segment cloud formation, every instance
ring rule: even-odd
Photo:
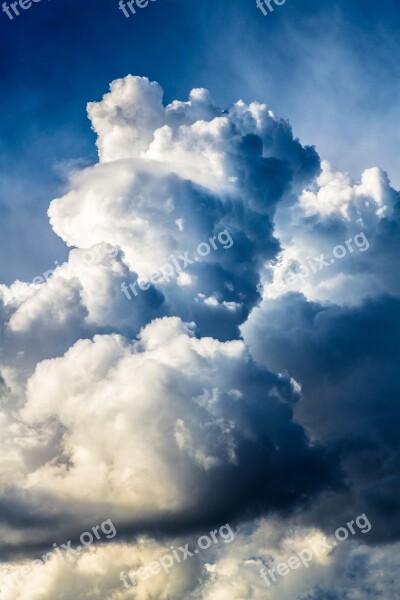
[[[112,516],[120,536],[110,544],[90,549],[73,564],[50,564],[33,575],[29,583],[14,582],[3,590],[5,600],[31,598],[76,597],[124,599],[129,594],[119,588],[118,574],[173,539],[229,521],[240,528],[242,545],[216,549],[203,563],[193,561],[167,580],[155,579],[130,593],[136,598],[187,598],[208,600],[286,597],[266,588],[254,570],[265,560],[278,560],[283,546],[298,543],[289,531],[279,542],[280,516],[293,514],[301,536],[317,535],[365,510],[375,525],[365,550],[352,546],[329,557],[324,576],[316,569],[285,584],[284,593],[304,599],[344,597],[357,587],[364,565],[380,561],[392,568],[389,550],[374,550],[375,542],[397,545],[399,533],[397,504],[399,447],[396,432],[399,278],[393,265],[399,250],[399,196],[382,170],[369,168],[357,183],[320,160],[315,148],[301,146],[287,121],[277,117],[265,104],[238,102],[224,111],[216,106],[207,90],[193,89],[187,102],[175,101],[164,107],[162,87],[146,78],[129,76],[114,82],[101,101],[89,103],[88,113],[97,136],[99,163],[72,173],[66,193],[50,203],[49,216],[53,229],[70,248],[68,261],[41,281],[0,286],[0,417],[4,432],[0,462],[1,550],[3,572],[16,569],[33,554],[47,549],[54,541],[77,537],[91,523]],[[369,247],[297,282],[290,294],[278,287],[283,273],[362,231]],[[193,257],[197,247],[227,229],[235,242],[186,265],[185,276],[158,281],[129,302],[121,290],[123,282],[145,281],[176,257]],[[390,582],[370,583],[369,588],[390,598]],[[346,561],[354,567],[355,578],[345,571],[335,589],[334,579]],[[257,286],[261,279],[265,285],[262,302]]]

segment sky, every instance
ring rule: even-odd
[[[37,0],[11,19],[0,11],[1,126],[0,167],[0,600],[127,600],[259,600],[355,600],[359,598],[400,599],[400,580],[395,560],[400,544],[398,397],[400,279],[396,265],[400,249],[399,102],[400,9],[396,1],[291,0],[258,8],[255,0],[151,0],[127,19],[115,0]],[[202,548],[201,536],[208,536],[209,546]]]

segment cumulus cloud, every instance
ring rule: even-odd
[[[147,325],[133,345],[119,335],[95,336],[93,340],[80,340],[62,357],[40,362],[27,385],[27,401],[21,413],[22,422],[32,425],[42,424],[47,429],[51,418],[64,432],[60,447],[52,459],[27,475],[24,486],[32,495],[50,493],[60,504],[81,502],[84,512],[86,501],[100,515],[110,506],[114,517],[129,523],[130,529],[154,526],[167,527],[172,519],[176,526],[194,527],[197,522],[210,523],[226,512],[236,519],[244,510],[254,512],[283,509],[311,495],[323,485],[326,469],[332,470],[332,463],[322,447],[309,445],[302,429],[292,421],[292,406],[298,399],[298,390],[289,378],[272,374],[254,364],[241,341],[220,342],[212,338],[194,338],[193,328],[177,318],[164,318]],[[83,485],[86,489],[85,500],[81,497]],[[261,476],[267,470],[268,480]]]
[[[356,182],[321,160],[313,147],[303,147],[286,120],[277,117],[266,104],[237,102],[225,110],[217,107],[206,89],[193,89],[187,101],[175,100],[164,107],[162,87],[146,78],[129,76],[114,82],[101,101],[89,103],[88,114],[97,137],[99,163],[72,173],[65,194],[53,200],[48,210],[51,226],[70,248],[68,261],[30,283],[16,281],[10,286],[0,285],[0,419],[5,433],[1,442],[0,481],[2,573],[19,569],[32,554],[46,550],[53,541],[77,537],[92,522],[111,516],[118,526],[118,538],[108,545],[89,549],[72,563],[52,563],[32,574],[29,582],[16,580],[2,591],[5,600],[30,598],[155,599],[292,598],[296,592],[299,599],[350,597],[362,589],[389,599],[394,584],[365,572],[374,564],[392,568],[390,550],[398,541],[398,446],[396,422],[399,278],[394,267],[399,248],[400,199],[382,170],[369,167]],[[279,591],[265,587],[257,572],[260,565],[280,561],[286,552],[360,512],[361,506],[375,522],[366,549],[352,544],[282,584]],[[167,578],[156,578],[128,592],[117,583],[119,570],[135,568],[161,549],[162,543],[228,521],[238,527],[240,544],[214,548],[206,558],[192,561]],[[288,270],[297,270],[351,238],[354,246],[343,258],[295,279],[289,293],[280,285]],[[283,525],[278,515],[296,514],[296,535],[289,531],[279,538]],[[149,280],[148,288],[128,300],[122,286]],[[169,263],[175,264],[175,275],[157,281],[153,276]],[[218,243],[222,231],[233,243]],[[204,255],[197,250],[206,243],[210,249]],[[379,551],[374,544],[393,544]],[[258,282],[265,283],[262,301]],[[384,519],[388,510],[394,522]]]
[[[265,274],[264,302],[254,311],[242,328],[245,340],[254,356],[269,368],[280,371],[286,369],[302,386],[302,401],[295,410],[295,417],[306,429],[313,439],[335,446],[339,449],[349,486],[345,492],[324,495],[308,517],[326,526],[331,523],[333,506],[336,514],[345,514],[349,506],[365,508],[378,524],[370,539],[397,540],[399,534],[397,497],[399,484],[398,473],[399,444],[392,425],[398,421],[398,383],[399,287],[400,279],[394,266],[399,248],[399,193],[392,188],[385,173],[376,168],[363,172],[360,183],[352,182],[346,174],[333,173],[329,165],[323,163],[323,175],[317,179],[318,189],[305,191],[291,210],[292,216],[288,226],[280,237],[283,249],[278,261],[268,265]],[[296,273],[296,265],[308,265],[307,258],[326,252],[325,257],[332,256],[328,250],[363,231],[359,252],[354,245],[352,253],[314,273],[299,270],[301,276],[293,277],[291,289],[277,284],[291,261],[294,265],[292,272]],[[278,218],[280,227],[284,227],[283,212]]]
[[[258,299],[255,289],[262,260],[275,257],[279,245],[273,234],[272,219],[276,205],[289,195],[293,188],[311,179],[319,170],[319,158],[313,148],[304,148],[294,138],[287,122],[275,117],[265,104],[253,103],[247,106],[242,100],[226,111],[216,108],[206,90],[193,90],[187,103],[175,101],[164,109],[160,87],[144,78],[128,77],[112,84],[110,93],[99,103],[91,103],[88,110],[98,137],[101,163],[77,173],[71,181],[71,191],[50,203],[49,214],[52,227],[69,245],[82,248],[106,242],[121,249],[123,263],[129,268],[132,278],[148,279],[173,257],[188,253],[191,259],[197,246],[227,227],[236,242],[230,252],[214,251],[198,264],[191,264],[187,270],[193,284],[177,291],[176,285],[160,284],[154,286],[164,297],[164,311],[181,316],[185,320],[195,320],[202,333],[228,339],[238,335],[237,326],[245,320]],[[203,298],[211,298],[213,302],[205,303]],[[237,305],[233,315],[230,308]]]
[[[177,548],[187,543],[193,548],[195,541],[188,538],[169,538],[160,543],[143,536],[131,544],[112,544],[101,547],[91,547],[70,560],[55,561],[33,568],[31,563],[15,563],[11,566],[1,568],[4,600],[51,600],[56,593],[63,600],[72,600],[83,595],[90,600],[145,600],[152,598],[159,600],[181,600],[182,596],[190,600],[219,600],[227,598],[238,600],[293,600],[339,599],[347,596],[356,598],[363,594],[372,598],[393,599],[399,586],[397,563],[398,544],[392,544],[384,548],[369,548],[349,539],[330,552],[323,548],[325,540],[330,546],[332,541],[316,528],[300,526],[296,521],[275,519],[256,522],[251,528],[245,527],[237,529],[234,543],[225,544],[221,542],[173,567],[167,575],[162,569],[152,574],[149,567],[173,547]],[[264,567],[271,569],[306,549],[311,549],[313,556],[307,567],[302,565],[267,585],[260,575],[260,570]],[[120,576],[121,572],[130,575],[137,584],[128,588],[123,585]],[[141,568],[143,576],[136,575]]]
[[[140,538],[133,544],[112,544],[100,547],[93,546],[73,557],[51,560],[45,564],[24,561],[0,568],[0,574],[2,578],[2,599],[7,600],[49,600],[56,595],[63,600],[73,600],[83,596],[91,600],[145,600],[150,597],[160,600],[178,599],[189,594],[197,585],[201,572],[201,564],[196,558],[181,564],[175,564],[173,575],[169,576],[163,572],[138,581],[135,587],[126,588],[122,583],[120,577],[121,571],[134,573],[144,568],[164,554],[168,547],[147,538]],[[182,540],[172,540],[178,545]]]
[[[387,174],[378,168],[367,169],[363,172],[359,183],[352,181],[347,173],[334,172],[328,161],[323,161],[321,174],[311,186],[303,190],[295,204],[278,208],[276,219],[276,229],[282,248],[276,261],[268,265],[263,275],[266,298],[275,298],[288,292],[300,292],[310,300],[331,301],[341,304],[347,303],[358,304],[368,296],[376,296],[386,293],[399,293],[399,279],[393,276],[392,262],[398,249],[398,229],[399,193],[391,187]]]
[[[399,442],[394,430],[399,417],[397,398],[399,393],[398,372],[399,299],[385,296],[378,300],[368,300],[358,307],[325,306],[309,302],[302,296],[289,294],[279,302],[271,301],[254,314],[243,330],[254,357],[273,369],[287,368],[302,384],[303,397],[295,418],[306,427],[313,439],[334,444],[339,448],[351,485],[345,492],[324,497],[318,510],[321,523],[329,524],[332,520],[332,514],[345,514],[349,506],[365,508],[374,519],[377,525],[371,538],[397,539],[399,534],[397,497],[399,484],[398,473]]]

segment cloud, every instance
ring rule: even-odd
[[[275,220],[276,230],[282,249],[276,262],[264,272],[265,294],[267,298],[275,298],[290,291],[303,293],[310,300],[357,304],[370,295],[378,296],[387,293],[399,294],[399,279],[393,276],[392,262],[398,249],[399,205],[399,193],[391,187],[387,174],[378,168],[367,169],[362,173],[360,183],[353,181],[347,173],[334,172],[330,164],[323,160],[322,172],[313,185],[304,189],[294,204],[279,206]]]
[[[399,446],[394,424],[399,420],[397,399],[399,393],[398,372],[399,298],[382,297],[378,300],[367,300],[359,307],[324,306],[306,301],[304,297],[297,295],[288,295],[279,301],[273,301],[254,314],[245,328],[245,337],[254,356],[270,368],[279,370],[285,367],[302,385],[303,399],[296,412],[296,418],[310,433],[313,439],[340,447],[342,462],[345,467],[350,488],[338,497],[329,496],[322,502],[320,518],[324,524],[332,522],[332,515],[347,514],[350,508],[364,507],[376,524],[371,539],[399,539],[398,510],[395,500],[398,492],[398,468]]]
[[[216,106],[207,90],[193,89],[187,102],[176,100],[164,107],[162,87],[146,78],[128,76],[114,82],[102,101],[88,104],[88,113],[97,136],[99,163],[72,173],[65,194],[51,202],[48,213],[52,227],[70,249],[67,261],[33,283],[20,282],[0,286],[0,417],[4,430],[0,475],[2,570],[13,569],[35,552],[43,552],[56,540],[75,539],[89,524],[112,516],[120,535],[112,544],[91,550],[71,564],[50,564],[26,582],[7,588],[6,600],[40,597],[76,597],[124,599],[128,595],[116,585],[117,568],[139,562],[164,542],[229,521],[239,527],[242,545],[216,550],[205,563],[192,563],[166,582],[156,579],[132,592],[134,598],[278,598],[255,574],[261,560],[279,560],[288,549],[365,510],[375,523],[366,550],[351,546],[325,561],[325,576],[317,567],[283,585],[284,593],[293,598],[295,582],[302,600],[350,594],[358,587],[390,595],[389,581],[359,583],[368,564],[392,564],[389,550],[379,552],[374,543],[397,544],[399,532],[396,499],[398,491],[397,395],[399,280],[394,268],[399,249],[399,197],[383,170],[368,168],[357,182],[322,161],[313,147],[305,147],[294,137],[289,122],[279,118],[264,104],[238,102],[224,110]],[[296,268],[362,232],[368,243],[324,269],[297,280],[290,294],[278,286],[287,269]],[[175,277],[156,281],[128,301],[122,286],[149,280],[167,264],[181,261]],[[288,533],[280,543],[281,516],[296,518],[300,538]],[[233,244],[211,246],[224,230]],[[263,303],[256,287],[261,278],[265,285]],[[201,243],[211,250],[199,260]]]
[[[188,251],[190,258],[199,245],[227,227],[236,242],[231,252],[214,252],[199,264],[190,266],[187,273],[192,276],[193,285],[176,291],[176,286],[160,285],[155,286],[165,297],[164,314],[177,314],[186,320],[195,320],[203,334],[229,339],[238,335],[238,325],[245,320],[258,299],[255,289],[262,260],[273,258],[280,247],[273,235],[272,220],[275,208],[295,187],[308,181],[319,171],[319,158],[313,148],[304,148],[294,139],[288,122],[275,117],[265,104],[254,103],[247,105],[241,101],[224,111],[215,107],[207,91],[193,89],[188,102],[173,102],[164,109],[159,86],[146,79],[129,76],[112,84],[110,93],[99,103],[89,104],[89,114],[98,135],[101,162],[72,176],[70,192],[50,203],[49,214],[53,229],[70,245],[82,248],[105,242],[121,249],[123,263],[130,269],[132,278],[147,279],[172,259]],[[213,299],[213,304],[203,305],[202,296]],[[236,303],[237,309],[233,316],[228,303]]]
[[[292,406],[298,399],[295,385],[289,379],[269,372],[253,363],[242,342],[234,341],[222,343],[212,338],[195,338],[192,328],[176,318],[165,318],[148,324],[133,345],[119,335],[95,336],[93,340],[80,340],[62,357],[40,362],[27,385],[27,402],[20,414],[25,424],[49,428],[50,419],[64,431],[61,443],[50,461],[27,474],[23,487],[31,494],[51,494],[60,507],[80,504],[82,514],[112,510],[112,517],[126,523],[130,531],[146,528],[196,527],[196,523],[212,523],[227,513],[235,519],[245,511],[249,514],[286,508],[315,493],[327,480],[324,473],[327,469],[331,480],[335,477],[332,460],[322,447],[310,446],[302,429],[292,421]]]
[[[303,425],[313,439],[339,450],[348,485],[345,491],[323,494],[306,519],[327,528],[332,522],[333,515],[348,515],[349,508],[364,507],[376,524],[369,541],[397,540],[399,535],[397,504],[393,499],[397,497],[399,483],[398,476],[399,444],[392,425],[398,421],[397,397],[399,393],[398,384],[399,287],[400,279],[394,266],[399,248],[399,193],[392,188],[386,174],[378,169],[370,169],[364,172],[359,183],[351,181],[347,174],[333,172],[328,163],[323,163],[323,173],[317,180],[318,187],[301,193],[297,204],[290,209],[284,208],[277,219],[283,251],[277,262],[267,265],[264,303],[254,310],[242,329],[245,341],[254,357],[270,369],[289,373],[301,384],[302,400],[295,409],[295,420]],[[324,252],[326,257],[332,256],[332,249],[362,230],[364,242],[359,252],[353,250],[332,266],[295,277],[291,291],[281,286],[282,275],[292,261],[292,272],[296,273],[296,265],[310,265],[309,258]],[[292,216],[285,223],[284,214]]]
[[[63,600],[73,600],[84,595],[89,600],[127,600],[131,598],[142,600],[151,597],[161,600],[177,600],[197,586],[201,570],[201,563],[194,558],[174,567],[173,576],[168,576],[162,571],[158,574],[138,581],[138,585],[129,589],[125,588],[120,579],[120,572],[135,572],[161,557],[168,548],[147,538],[141,538],[134,544],[111,544],[107,546],[93,546],[76,556],[59,560],[52,559],[46,564],[27,562],[14,563],[7,567],[0,567],[0,573],[2,580],[2,592],[4,600],[50,600],[56,594]],[[182,541],[174,540],[177,545]]]
[[[302,527],[294,520],[267,519],[256,522],[251,529],[244,527],[235,532],[235,543],[212,545],[209,549],[174,566],[169,575],[162,572],[151,575],[147,567],[168,551],[172,544],[175,548],[194,541],[190,537],[170,538],[158,543],[146,537],[141,537],[133,544],[111,544],[107,546],[92,546],[71,560],[51,561],[45,566],[32,567],[32,563],[14,563],[7,567],[1,567],[4,600],[51,600],[57,593],[62,600],[72,600],[83,595],[90,600],[145,600],[150,597],[159,600],[180,600],[183,596],[189,600],[218,600],[228,597],[237,600],[290,600],[295,597],[302,600],[335,599],[362,593],[374,598],[392,600],[400,584],[396,559],[399,549],[396,543],[383,548],[369,548],[348,540],[329,553],[324,550],[324,533],[316,528]],[[308,568],[301,566],[268,586],[259,575],[261,567],[274,568],[306,548],[318,548]],[[136,579],[137,586],[127,588],[122,585],[120,572],[131,575]],[[136,575],[140,568],[145,568],[142,578]],[[22,568],[26,569],[24,578]]]

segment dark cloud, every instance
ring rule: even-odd
[[[398,436],[400,381],[398,376],[400,323],[400,299],[388,296],[366,301],[359,307],[327,305],[309,302],[299,294],[290,294],[269,303],[263,310],[255,313],[251,329],[245,331],[245,336],[254,355],[274,370],[288,370],[302,386],[303,397],[295,416],[316,438],[340,448],[342,464],[347,474],[348,489],[345,498],[334,510],[328,501],[324,508],[325,514],[321,518],[330,525],[361,509],[368,514],[375,527],[369,539],[395,540],[400,536],[400,508],[398,503],[400,446]]]

